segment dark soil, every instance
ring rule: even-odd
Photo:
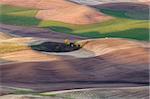
[[[67,44],[63,43],[51,42],[45,42],[37,45],[35,45],[29,46],[34,50],[46,52],[68,52],[80,49],[81,48],[80,45],[76,45],[73,43]]]

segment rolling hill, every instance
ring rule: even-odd
[[[96,12],[104,13],[106,15],[111,17],[111,19],[107,20],[100,19],[101,21],[97,23],[82,25],[72,24],[62,22],[58,21],[47,20],[43,20],[36,18],[37,14],[39,10],[28,7],[30,8],[19,7],[7,5],[1,5],[1,8],[4,9],[1,14],[0,22],[4,24],[27,26],[34,26],[47,28],[56,32],[81,36],[83,37],[94,38],[102,38],[106,37],[121,38],[127,38],[141,40],[148,41],[149,39],[149,29],[148,10],[148,6],[144,4],[139,3],[135,3],[131,2],[133,3],[110,3],[97,5],[92,7],[96,8],[97,10]],[[57,1],[51,6],[55,9],[62,7],[61,4],[57,5],[55,5]],[[57,15],[60,15],[55,13],[58,11],[53,11],[55,12],[50,16],[52,17],[56,17],[54,16],[55,14],[58,18],[62,18]],[[73,16],[77,16],[77,13],[72,14],[74,13],[69,12],[69,14]],[[50,12],[47,10],[45,10],[47,6],[44,6],[42,10],[42,11],[46,11]],[[65,12],[68,11],[66,8],[62,8]],[[77,18],[73,19],[70,19],[77,22],[75,19],[79,19]],[[133,9],[124,9],[126,8],[130,7],[128,8],[135,8]],[[120,9],[123,11],[119,10],[115,10],[115,8]],[[86,8],[90,9],[92,8],[90,8],[86,6]],[[82,14],[85,13],[80,10]],[[67,3],[66,7],[69,4]],[[19,6],[23,6],[22,4]],[[44,15],[46,14],[42,14],[42,16]],[[69,18],[73,18],[75,17],[71,17]],[[74,6],[74,3],[70,3],[73,4]],[[112,9],[109,8],[111,7]]]
[[[85,45],[84,45],[83,49],[90,50],[88,51],[93,52],[94,56],[84,58],[64,59],[49,61],[44,60],[46,61],[45,62],[41,61],[35,62],[30,61],[26,62],[18,63],[6,64],[0,65],[1,73],[2,74],[1,81],[2,85],[6,86],[10,86],[28,88],[39,91],[46,91],[57,90],[77,88],[94,87],[106,87],[133,86],[137,86],[148,85],[148,50],[148,46],[144,44],[133,41],[124,40],[116,39],[105,39],[103,40],[93,40],[85,41]],[[99,48],[96,44],[100,44]],[[64,56],[59,54],[58,54],[58,56]],[[139,61],[139,60],[143,60],[144,61]],[[119,42],[121,43],[116,43]]]
[[[73,24],[88,24],[100,22],[103,20],[107,20],[112,18],[110,17],[105,15],[99,12],[92,8],[85,6],[69,2],[65,0],[38,0],[19,0],[1,0],[2,5],[3,4],[7,4],[10,5],[23,7],[27,8],[38,9],[38,11],[36,13],[35,17],[39,19],[46,20],[50,20],[63,22]]]
[[[60,99],[104,99],[108,98],[121,99],[146,99],[150,96],[148,94],[149,80],[149,73],[150,69],[148,68],[149,62],[149,23],[150,25],[149,16],[149,5],[148,0],[126,0],[126,2],[119,0],[0,0],[0,9],[2,9],[0,15],[0,99],[8,99],[12,98],[17,99]]]

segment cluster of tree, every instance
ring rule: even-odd
[[[72,42],[68,39],[65,39],[64,42],[67,46],[80,48],[81,47],[80,44],[76,41]]]

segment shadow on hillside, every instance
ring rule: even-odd
[[[134,19],[143,20],[149,20],[149,6],[147,5],[135,3],[113,3],[109,4],[99,5],[93,6],[102,12],[109,15],[117,17],[126,18]]]

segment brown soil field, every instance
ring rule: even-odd
[[[59,90],[66,89],[79,88],[100,87],[116,87],[123,86],[121,87],[132,86],[145,86],[149,84],[149,73],[148,64],[149,64],[148,60],[149,48],[144,44],[140,44],[135,42],[135,46],[123,49],[120,49],[116,51],[112,51],[104,54],[93,57],[85,58],[80,58],[61,60],[48,61],[40,62],[26,62],[0,65],[1,73],[1,81],[2,85],[8,86],[12,86],[26,88],[30,88],[39,91],[44,91]],[[103,43],[108,43],[106,49],[121,45],[125,47],[131,43],[127,40],[111,39],[108,39],[104,40],[97,40],[92,43],[102,44]],[[89,41],[89,46],[87,47],[88,43],[85,47],[86,47],[90,49],[93,50],[95,44],[92,47],[90,42]],[[101,51],[100,46],[99,48],[98,47],[100,53]],[[131,44],[131,46],[134,42],[134,40]],[[95,47],[96,48],[97,44]]]
[[[47,39],[58,42],[64,42],[65,39],[68,39],[72,41],[86,39],[85,37],[82,37],[68,34],[60,33],[52,31],[49,29],[42,28],[32,27],[28,27],[16,26],[10,25],[0,24],[0,30],[5,33],[9,33],[9,34],[18,36],[23,37],[29,37],[42,38]]]
[[[28,45],[29,44],[33,42],[39,41],[37,40],[39,39],[28,37],[12,37],[14,38],[3,39],[1,40],[0,38],[0,43],[8,43],[6,42],[10,43],[8,42],[13,43],[20,43]],[[1,35],[1,34],[0,33],[0,35]]]
[[[85,38],[77,36],[55,32],[52,31],[48,29],[32,27],[25,27],[17,26],[7,25],[1,24],[0,26],[0,30],[2,31],[0,35],[1,36],[1,40],[0,42],[2,43],[6,42],[5,43],[9,42],[8,43],[12,42],[15,43],[19,44],[17,43],[25,44],[25,46],[35,43],[47,41],[60,42],[64,42],[65,39],[70,39],[70,41],[79,40],[85,39]],[[74,57],[72,56],[67,56],[64,58],[63,56],[51,55],[47,55],[43,53],[38,52],[31,50],[23,50],[21,51],[8,53],[6,54],[0,55],[0,61],[1,63],[10,62],[18,62],[35,61],[48,61],[55,60],[64,59],[68,58],[71,59]],[[13,35],[12,37],[9,35]]]
[[[102,96],[105,93],[111,97],[115,96],[120,97],[120,96],[127,97],[138,97],[147,99],[148,94],[149,78],[149,51],[150,47],[148,42],[134,40],[128,39],[114,38],[92,39],[87,38],[63,33],[55,32],[47,28],[34,27],[16,26],[10,25],[0,24],[0,43],[7,46],[1,47],[1,51],[5,51],[8,53],[0,53],[0,99],[3,98],[9,99],[10,97],[19,98],[21,97],[15,94],[17,88],[24,89],[30,89],[34,92],[53,92],[76,89],[99,88],[103,90],[98,91],[90,91]],[[77,4],[78,3],[69,2],[69,0],[0,0],[0,4],[5,4],[22,7],[37,9],[39,10],[35,17],[44,20],[48,20],[59,21],[67,23],[76,24],[91,24],[111,19],[113,18],[99,12],[95,9],[88,6]],[[79,44],[80,48],[75,50],[74,49],[69,52],[49,52],[38,50],[33,49],[32,46],[33,45],[49,42],[55,42],[51,45],[60,43],[64,46],[66,39],[69,39],[69,42],[77,41],[72,44]],[[118,7],[115,3],[96,5],[93,7],[106,7],[112,9],[118,9],[128,11],[132,9],[136,11],[140,9],[147,9],[147,5],[144,3],[149,1],[147,0],[139,0],[144,2],[139,4],[131,3],[117,3]],[[22,45],[20,49],[12,50],[19,46],[19,44]],[[17,46],[10,46],[11,43]],[[84,92],[85,96],[90,95],[88,92],[88,95]],[[53,47],[48,45],[48,49]],[[54,49],[55,48],[58,47],[54,45]],[[67,50],[68,46],[65,45]],[[117,90],[113,90],[114,87]],[[126,89],[120,89],[122,88],[128,88]],[[130,90],[131,87],[134,90]],[[66,96],[69,93],[65,93]],[[31,94],[31,99],[33,98]],[[139,89],[135,88],[139,87]],[[23,97],[20,98],[24,98],[24,94]]]
[[[144,44],[143,43],[131,41],[126,39],[117,39],[113,38],[115,39],[109,38],[111,39],[107,38],[106,39],[102,39],[88,40],[84,40],[80,41],[81,45],[83,45],[83,49],[87,49],[85,50],[90,51],[94,53],[95,55],[96,56],[97,56],[107,53],[119,50],[127,49],[132,48],[138,48],[140,46],[149,46]]]
[[[6,33],[0,32],[0,40],[4,40],[9,39],[14,37]]]
[[[111,19],[113,17],[107,16],[99,12],[94,9],[87,6],[81,5],[64,0],[8,0],[0,0],[1,2],[1,3],[10,5],[23,7],[39,9],[39,11],[37,13],[36,17],[43,20],[50,20],[63,22],[67,23],[76,24],[88,24],[95,23]]]
[[[9,53],[0,55],[1,59],[6,60],[12,62],[24,62],[39,61],[48,61],[61,60],[66,59],[61,56],[48,55],[38,52],[31,50],[24,50],[22,51],[13,52]],[[69,59],[72,57],[68,57]]]
[[[150,1],[148,0],[137,0],[140,2],[144,4],[150,5]]]

